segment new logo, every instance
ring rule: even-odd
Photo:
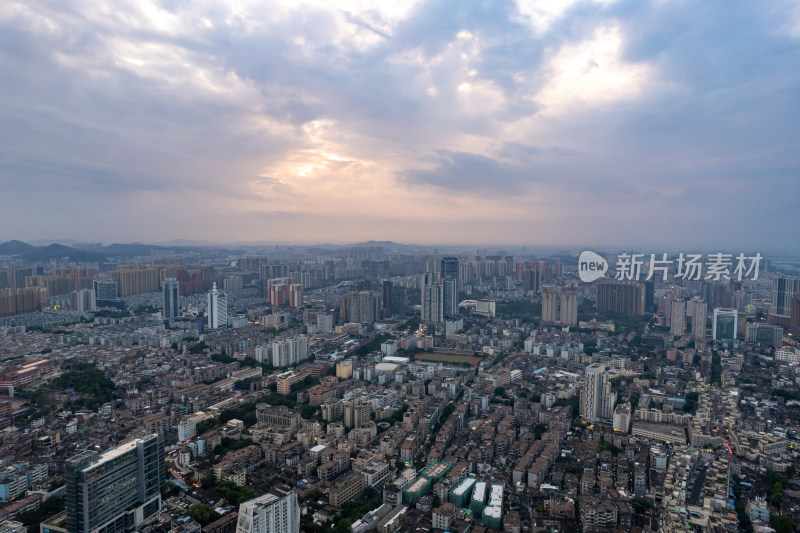
[[[592,282],[604,276],[608,269],[608,262],[596,253],[589,251],[583,251],[580,255],[578,261],[578,271],[580,279],[584,282]]]

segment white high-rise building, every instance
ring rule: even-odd
[[[707,305],[706,301],[698,297],[695,297],[687,303],[687,316],[691,318],[692,328],[692,334],[695,339],[703,339],[705,336],[707,317]]]
[[[277,368],[287,367],[308,359],[309,354],[308,345],[308,337],[305,335],[299,335],[290,338],[273,342],[271,350],[271,365]]]
[[[80,289],[82,290],[71,292],[71,309],[79,312],[96,311],[96,304],[95,291],[92,289]]]
[[[626,433],[630,430],[631,420],[631,403],[623,403],[616,406],[613,417],[613,429],[616,431],[621,431]]]
[[[428,322],[439,323],[444,321],[444,285],[435,283],[435,273],[427,273],[422,276],[421,283],[421,318],[423,322]]]
[[[333,328],[333,315],[320,313],[316,316],[317,333],[331,333]]]
[[[577,319],[577,310],[578,306],[577,301],[577,295],[574,291],[568,290],[563,290],[560,296],[559,319],[561,324],[569,326],[576,326],[578,322]]]
[[[236,533],[298,533],[300,529],[300,510],[296,493],[290,493],[282,497],[269,493],[258,498],[240,504]]]
[[[580,414],[589,419],[612,419],[616,400],[616,393],[611,391],[611,387],[605,365],[600,363],[595,363],[586,367],[583,390],[581,391],[580,406]]]
[[[558,293],[555,289],[549,288],[542,291],[542,321],[548,323],[554,323],[558,321]]]
[[[675,299],[671,301],[670,310],[670,314],[671,318],[670,323],[670,332],[673,336],[678,337],[682,336],[685,330],[686,324],[685,304],[683,299]]]
[[[712,335],[712,339],[716,341],[729,340],[733,340],[737,338],[738,319],[738,312],[734,309],[729,309],[715,308],[713,312]]]
[[[226,294],[217,290],[216,282],[214,283],[212,289],[208,294],[208,303],[207,307],[208,321],[208,327],[211,329],[216,329],[227,326],[228,319],[227,298]]]
[[[547,288],[542,293],[542,321],[549,323],[558,323],[569,326],[577,325],[577,295],[574,291],[566,290],[560,292],[552,288]]]
[[[179,423],[177,428],[178,432],[178,441],[181,442],[187,441],[193,438],[196,434],[196,421],[190,418],[182,421]]]

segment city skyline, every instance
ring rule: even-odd
[[[800,195],[797,109],[800,79],[796,58],[800,36],[800,9],[788,2],[754,5],[613,2],[504,2],[482,7],[442,1],[283,4],[237,3],[113,3],[89,0],[64,6],[14,1],[0,5],[2,96],[6,104],[0,111],[0,167],[2,239],[38,240],[78,234],[88,242],[198,240],[209,241],[335,243],[377,240],[431,244],[462,242],[557,246],[691,247],[797,249],[792,230],[800,225],[800,213],[793,204]]]

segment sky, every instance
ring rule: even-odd
[[[599,0],[515,1],[411,0],[310,1],[100,0],[0,1],[0,240],[73,239],[94,242],[160,242],[172,240],[331,243],[386,240],[408,243],[481,243],[539,245],[604,245],[798,250],[800,241],[800,4],[793,0],[763,2]]]

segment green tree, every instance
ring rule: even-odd
[[[348,518],[341,518],[336,524],[334,528],[334,533],[351,533],[351,528],[353,521]]]
[[[107,378],[104,372],[92,364],[80,363],[71,366],[60,376],[53,381],[54,386],[66,389],[71,387],[77,393],[89,395],[91,397],[85,402],[88,409],[95,409],[104,403],[110,402],[114,396],[115,385],[111,380]]]
[[[213,472],[209,471],[202,474],[201,483],[204,488],[213,488],[216,484],[216,479]]]
[[[323,493],[318,489],[314,489],[307,494],[305,498],[306,501],[316,501],[320,499],[323,495]]]
[[[242,487],[230,481],[219,481],[216,486],[216,491],[222,495],[231,503],[237,506],[243,502],[247,501],[254,498],[258,495],[255,490],[249,487]]]
[[[416,456],[413,462],[413,464],[414,468],[419,469],[425,466],[426,462],[422,451],[420,451]]]
[[[215,512],[213,507],[209,505],[200,503],[192,505],[189,509],[189,514],[192,519],[198,522],[202,525],[204,525],[210,522],[214,516]]]
[[[770,518],[770,526],[775,529],[776,533],[791,533],[795,531],[794,525],[790,517],[786,515],[781,515],[773,514]]]

